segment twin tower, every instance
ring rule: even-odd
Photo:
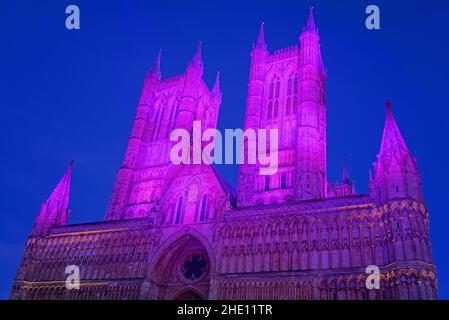
[[[311,7],[307,23],[297,45],[270,53],[267,48],[262,22],[257,40],[251,52],[251,61],[244,129],[278,129],[279,135],[278,171],[272,176],[259,175],[261,164],[240,164],[236,195],[230,188],[225,187],[229,202],[238,207],[325,199],[339,197],[350,197],[356,192],[345,168],[341,182],[334,184],[328,183],[326,169],[326,116],[325,87],[327,76],[320,50],[320,38]],[[106,220],[116,220],[145,217],[158,213],[164,206],[164,196],[180,172],[179,166],[172,164],[169,156],[171,147],[170,134],[176,127],[192,131],[194,121],[201,121],[203,131],[217,126],[218,115],[222,97],[218,72],[214,87],[210,90],[203,80],[202,50],[200,45],[184,74],[162,80],[160,68],[160,54],[151,70],[146,77],[123,163],[118,172],[106,215]],[[421,181],[416,162],[408,150],[391,112],[391,106],[387,103],[387,114],[380,152],[375,166],[375,175],[370,180],[370,194],[374,202],[385,203],[391,200],[407,199],[422,201]],[[58,186],[43,206],[36,221],[34,233],[41,233],[56,225],[67,224],[71,166]],[[219,177],[220,185],[228,186],[226,182]],[[191,198],[195,191],[186,191]],[[206,185],[212,182],[202,181]]]
[[[311,8],[307,24],[299,39],[300,45],[269,54],[266,42],[262,23],[257,40],[252,49],[249,85],[244,129],[278,129],[279,135],[278,171],[275,175],[267,176],[260,175],[260,164],[240,164],[237,192],[237,206],[246,206],[300,200],[322,199],[327,197],[326,157],[326,123],[325,90],[326,73],[320,51],[320,39]],[[201,44],[183,75],[161,80],[160,63],[160,54],[146,79],[124,162],[118,173],[106,219],[118,219],[136,216],[135,212],[130,215],[126,213],[130,206],[134,207],[133,192],[136,188],[136,176],[143,172],[152,178],[145,178],[145,184],[142,188],[149,189],[146,199],[149,203],[157,203],[168,188],[170,173],[176,171],[168,157],[173,143],[169,141],[170,132],[177,127],[192,132],[193,121],[201,121],[203,131],[212,128],[216,128],[221,98],[221,94],[218,74],[213,88],[209,90],[203,79],[203,67]],[[145,205],[143,211],[148,212],[154,208],[150,205]],[[249,155],[246,149],[244,154]]]
[[[245,121],[245,129],[253,128],[279,129],[279,170],[275,176],[259,176],[257,167],[249,165],[241,165],[238,180],[238,205],[265,204],[275,202],[322,199],[327,197],[326,155],[326,121],[325,84],[327,76],[321,54],[319,33],[314,21],[312,7],[307,23],[299,39],[300,45],[269,53],[264,37],[263,23],[261,27],[257,41],[253,47]]]
[[[269,53],[266,42],[262,23],[258,38],[253,48],[245,120],[245,129],[274,128],[279,129],[279,170],[275,176],[260,176],[258,167],[245,164],[240,166],[237,191],[238,206],[246,206],[295,201],[321,200],[329,198],[353,196],[356,190],[344,166],[341,182],[328,183],[326,168],[326,106],[325,97],[327,73],[323,61],[320,48],[320,37],[313,17],[313,7],[310,12],[306,26],[299,38],[299,45]],[[374,163],[375,177],[370,173],[370,195],[373,202],[380,204],[395,200],[408,200],[423,201],[422,194],[421,179],[415,159],[410,153],[396,123],[391,110],[391,104],[387,102],[387,113],[378,160]]]

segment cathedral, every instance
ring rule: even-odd
[[[222,96],[219,75],[211,90],[204,82],[201,44],[182,75],[162,79],[160,68],[160,53],[145,79],[123,162],[118,170],[104,221],[69,225],[69,196],[73,162],[47,200],[42,204],[29,237],[10,294],[10,299],[25,300],[63,299],[194,300],[344,300],[437,299],[437,282],[429,235],[429,215],[423,197],[421,179],[416,160],[409,151],[393,115],[391,104],[387,103],[383,134],[367,194],[358,194],[345,166],[339,183],[329,183],[326,169],[326,70],[321,54],[319,33],[311,10],[297,45],[270,52],[265,41],[263,23],[252,49],[244,129],[278,129],[278,171],[271,175],[260,175],[259,168],[264,164],[240,164],[236,189],[223,179],[213,165],[175,164],[170,161],[171,132],[178,127],[191,132],[194,121],[201,121],[203,130],[216,128]],[[70,265],[79,269],[79,288],[68,288],[66,269]],[[369,289],[366,270],[368,266],[378,266],[378,287]]]

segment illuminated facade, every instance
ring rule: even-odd
[[[177,127],[191,132],[193,121],[201,120],[203,129],[216,128],[221,98],[219,74],[211,91],[202,80],[203,66],[200,46],[183,75],[162,80],[160,69],[160,55],[145,80],[124,160],[117,174],[105,221],[75,225],[68,224],[71,165],[49,198],[42,206],[26,246],[11,292],[11,299],[366,299],[436,299],[437,285],[429,237],[429,216],[422,196],[421,181],[416,162],[409,151],[394,119],[389,102],[380,150],[369,186],[370,194],[357,194],[345,166],[341,183],[328,184],[326,169],[326,118],[325,85],[327,74],[321,56],[318,31],[311,11],[306,27],[300,37],[299,45],[269,53],[262,26],[251,53],[251,66],[244,129],[275,128],[279,130],[279,169],[275,175],[259,176],[259,165],[240,164],[236,193],[211,165],[175,165],[170,162],[170,132]],[[367,290],[365,269],[370,265],[380,266],[380,290]],[[65,269],[69,265],[79,266],[81,288],[77,290],[67,290]]]

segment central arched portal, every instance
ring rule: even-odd
[[[158,292],[157,298],[161,300],[200,300],[207,299],[209,294],[210,278],[210,259],[202,243],[194,237],[190,235],[185,235],[170,245],[161,255],[155,267],[153,274],[153,279],[156,283]]]
[[[187,291],[179,293],[174,299],[175,300],[189,301],[196,300],[203,300],[203,298],[196,292],[192,290],[187,290]]]

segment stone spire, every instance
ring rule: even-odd
[[[73,160],[69,166],[64,175],[55,188],[47,200],[42,205],[35,222],[33,229],[33,234],[38,235],[43,234],[53,227],[67,224],[69,211],[68,207],[70,190],[72,167],[73,169]]]
[[[375,175],[373,183],[373,190],[377,200],[384,202],[394,199],[408,199],[422,200],[421,180],[416,161],[411,155],[407,147],[403,137],[392,114],[391,102],[386,101],[386,117],[381,144],[380,151],[377,157],[378,159],[374,165],[375,169]]]
[[[343,164],[341,181],[332,186],[332,184],[330,189],[331,191],[331,196],[332,194],[332,188],[335,193],[335,196],[341,197],[342,196],[350,196],[355,194],[356,192],[355,188],[355,184],[354,182],[350,180],[346,159],[344,159]]]
[[[159,79],[161,79],[161,73],[160,69],[161,61],[162,49],[161,49],[158,54],[156,58],[156,60],[154,64],[149,73],[149,75],[155,77]]]
[[[193,58],[190,63],[189,67],[195,66],[198,67],[203,67],[202,54],[202,45],[203,45],[202,41],[200,41],[196,52]]]
[[[296,169],[294,186],[297,199],[301,201],[326,198],[327,188],[326,147],[326,120],[325,89],[326,75],[323,71],[323,66],[320,49],[320,38],[317,32],[313,18],[313,12],[311,7],[310,15],[306,27],[300,36],[299,65],[299,88],[302,88],[302,92],[298,97],[298,116],[296,150],[297,159],[296,164]]]
[[[388,100],[386,103],[386,118],[383,133],[379,157],[384,159],[389,160],[393,157],[397,156],[401,156],[409,155],[409,151],[399,129],[395,120],[392,113],[391,103]]]
[[[309,8],[309,15],[307,23],[305,28],[304,31],[308,31],[317,33],[318,31],[318,29],[316,27],[314,19],[314,15],[313,12],[314,8],[315,7],[311,6]]]
[[[344,184],[351,184],[351,183],[348,171],[346,160],[344,160],[342,171],[342,178],[341,182]]]
[[[300,37],[300,43],[302,48],[307,47],[311,48],[313,52],[308,53],[313,55],[310,60],[313,60],[314,64],[317,66],[321,73],[322,77],[327,78],[327,71],[323,59],[321,52],[320,37],[315,23],[313,10],[313,6],[311,6],[309,16],[305,27]]]
[[[196,109],[198,105],[198,101],[201,91],[201,84],[204,83],[202,78],[203,74],[202,47],[202,42],[200,42],[195,54],[192,59],[186,70],[184,78],[184,86],[182,90],[179,107],[179,111],[176,120],[175,128],[184,129],[190,132],[193,130],[193,123],[195,116]]]
[[[255,45],[254,46],[255,49],[262,49],[266,50],[267,46],[266,45],[264,34],[264,22],[262,22],[260,26],[260,28],[257,40]]]

